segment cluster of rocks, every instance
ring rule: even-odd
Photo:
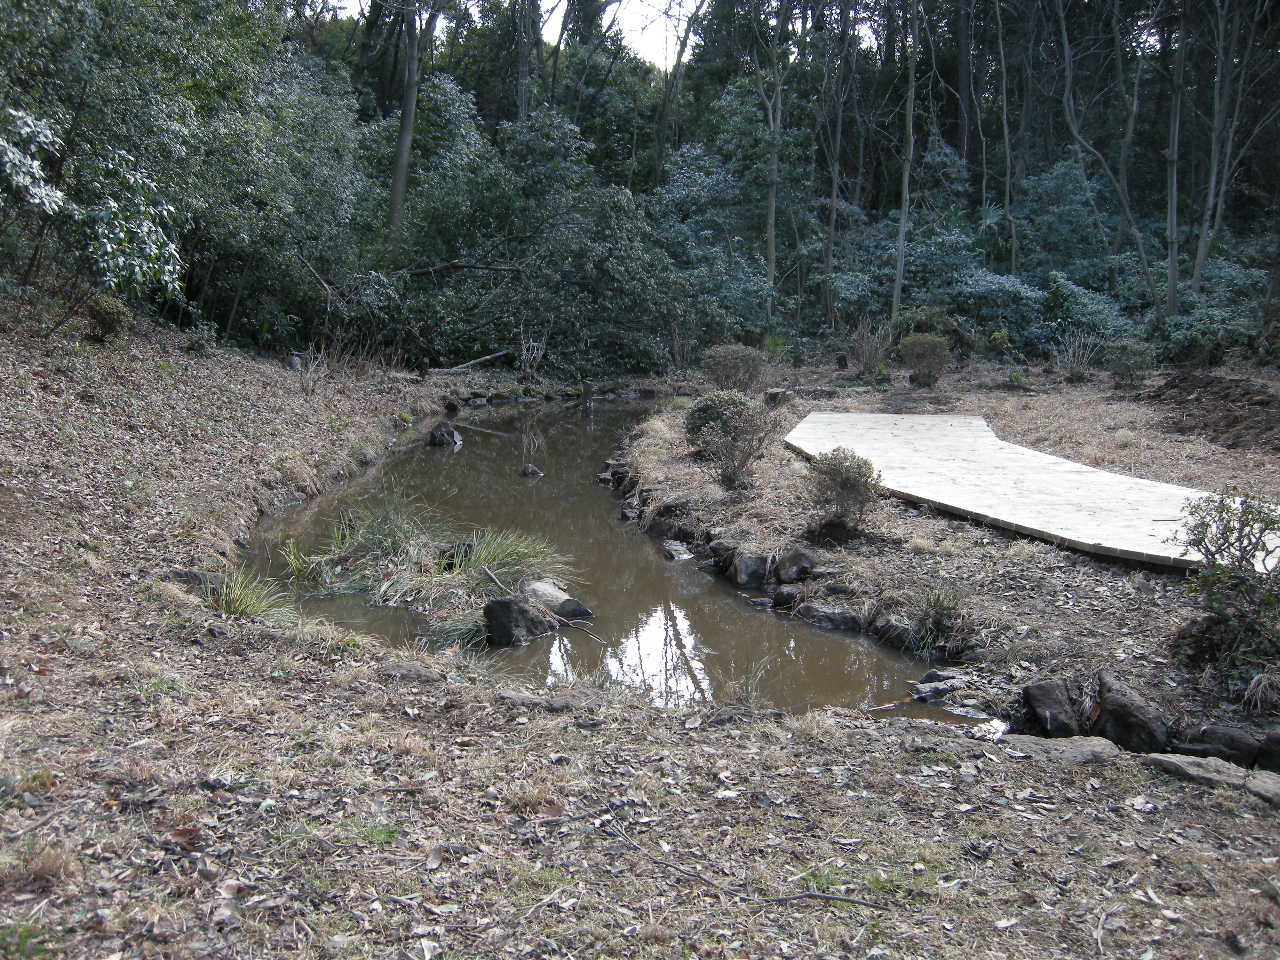
[[[563,625],[593,619],[594,613],[579,601],[568,594],[560,583],[550,580],[541,580],[526,584],[520,592],[507,597],[490,600],[483,608],[486,637],[490,645],[501,647],[520,646],[556,631]]]
[[[840,570],[821,566],[813,550],[801,542],[780,553],[765,553],[721,536],[721,532],[710,528],[696,516],[690,518],[681,505],[667,505],[648,518],[647,531],[662,543],[664,554],[671,560],[695,560],[706,572],[723,576],[740,588],[766,594],[752,602],[799,618],[824,629],[870,635],[898,649],[916,649],[925,633],[923,624],[904,610],[890,607],[879,598],[837,580]],[[605,462],[597,477],[598,483],[623,492],[619,518],[630,523],[641,520],[650,491],[635,488],[627,462],[619,455]]]
[[[1280,727],[1260,731],[1214,723],[1180,730],[1157,705],[1104,668],[1092,676],[1091,682],[1077,689],[1063,679],[1050,679],[1027,685],[1022,690],[1024,713],[1019,719],[1024,730],[1048,738],[1102,737],[1131,752],[1147,754],[1149,764],[1188,780],[1218,786],[1241,786],[1280,805],[1280,779],[1272,772],[1280,770]]]

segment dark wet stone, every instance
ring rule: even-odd
[[[1097,713],[1090,732],[1095,735],[1104,737],[1133,752],[1154,753],[1163,751],[1168,741],[1168,728],[1166,720],[1155,705],[1105,669],[1097,671]]]

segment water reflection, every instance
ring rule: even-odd
[[[300,536],[304,547],[321,539],[345,506],[433,510],[457,523],[513,529],[545,537],[572,560],[581,580],[570,591],[598,614],[592,628],[604,644],[574,631],[518,649],[495,652],[510,669],[527,678],[549,681],[598,674],[647,690],[655,702],[716,701],[734,695],[749,678],[778,707],[795,710],[822,705],[868,706],[900,698],[922,668],[865,639],[829,633],[752,607],[742,594],[688,562],[668,563],[655,543],[633,525],[619,523],[614,495],[595,482],[595,476],[617,442],[643,414],[639,409],[600,404],[593,409],[527,409],[461,426],[465,444],[457,451],[418,445],[391,458],[374,475],[333,497],[323,498],[263,526],[258,539],[258,562],[272,565],[271,546],[287,536]],[[371,608],[356,597],[308,599],[305,610],[391,639],[410,639],[422,629],[422,620],[410,611]],[[533,463],[545,476],[527,479],[519,474],[523,463]],[[941,715],[923,707],[914,712]]]

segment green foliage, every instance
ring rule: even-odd
[[[764,352],[748,346],[737,344],[725,344],[707,349],[703,354],[702,361],[703,370],[714,385],[722,390],[729,390],[750,393],[758,388],[763,378],[767,365],[767,358]]]
[[[97,294],[89,299],[83,307],[83,311],[90,321],[92,334],[98,339],[105,340],[127,330],[133,321],[132,310],[119,298],[109,294]]]
[[[837,448],[814,458],[808,465],[812,497],[826,511],[829,518],[843,521],[856,529],[861,526],[869,509],[883,496],[879,474],[870,461],[845,448]]]
[[[919,386],[931,387],[935,385],[951,359],[949,345],[945,337],[927,333],[915,333],[902,338],[899,344],[899,351],[903,360],[911,369],[911,382]]]
[[[207,354],[216,346],[218,338],[218,331],[215,325],[207,321],[199,321],[191,329],[186,346],[188,352],[199,355]]]
[[[261,578],[242,567],[231,567],[220,577],[212,580],[207,591],[208,600],[214,607],[225,615],[272,622],[280,620],[291,607],[291,600],[273,581]]]
[[[751,404],[751,398],[738,391],[728,390],[719,390],[707,394],[699,398],[690,406],[685,419],[686,436],[691,445],[698,445],[703,431],[709,424],[716,424],[722,429],[726,428],[732,417],[749,408]]]
[[[1194,659],[1215,662],[1226,674],[1251,673],[1257,668],[1280,666],[1280,508],[1242,489],[1232,489],[1191,502],[1186,509],[1184,525],[1176,540],[1198,564],[1193,587],[1206,609],[1219,618],[1214,626],[1188,636],[1188,652]]]

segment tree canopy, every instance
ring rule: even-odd
[[[871,323],[897,334],[940,331],[971,352],[1006,343],[1029,357],[1046,354],[1071,333],[1151,340],[1169,361],[1274,360],[1280,281],[1278,206],[1280,14],[1267,0],[996,0],[700,0],[670,23],[679,53],[667,71],[645,62],[622,41],[616,2],[572,0],[553,31],[540,0],[371,0],[358,18],[323,0],[0,0],[0,283],[11,292],[75,304],[107,291],[168,322],[272,350],[308,344],[372,351],[414,366],[442,365],[507,348],[523,365],[575,376],[679,367],[716,342],[743,341],[801,358]]]

